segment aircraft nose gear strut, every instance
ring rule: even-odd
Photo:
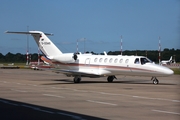
[[[156,77],[152,77],[151,79],[153,82],[153,84],[158,84],[159,82],[159,81]]]

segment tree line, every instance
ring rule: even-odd
[[[158,63],[159,61],[159,51],[155,50],[126,50],[122,52],[123,55],[132,55],[145,56],[152,60],[153,61]],[[15,54],[9,52],[5,55],[4,55],[0,53],[0,63],[21,63],[26,62],[27,58],[26,54],[17,53]],[[172,49],[165,48],[164,50],[160,52],[161,54],[161,60],[169,60],[172,55],[173,57],[173,61],[175,60],[176,62],[180,62],[180,49],[176,49],[176,51],[173,47]],[[38,54],[36,53],[32,54],[29,54],[29,60],[34,62],[38,60]],[[120,51],[110,51],[106,54],[111,55],[120,55],[121,53]],[[89,53],[96,54],[98,53],[90,52],[86,52]],[[101,53],[99,54],[103,54],[105,53]],[[39,55],[42,56],[42,55],[43,54]]]
[[[25,54],[18,53],[14,54],[10,52],[9,52],[5,55],[4,56],[1,52],[0,55],[0,63],[25,63],[27,60],[27,55]],[[28,57],[29,62],[30,61],[34,61],[32,62],[37,61],[38,61],[38,54],[36,53],[32,54],[29,54]],[[42,56],[41,54],[40,56]]]

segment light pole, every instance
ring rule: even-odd
[[[121,37],[121,41],[120,45],[121,49],[120,52],[121,50],[121,56],[122,54],[122,34]]]
[[[27,59],[26,57],[27,60],[26,65],[29,65],[29,52],[28,54],[29,50],[29,35],[27,33],[27,51],[26,55]],[[27,26],[27,32],[29,30],[29,26]]]
[[[176,55],[172,55],[174,56],[174,60],[173,63],[176,63],[175,59]]]
[[[78,42],[80,41],[84,41],[84,54],[85,52],[85,44],[86,38],[80,38],[82,39],[77,39],[77,54],[78,52]]]
[[[159,65],[161,61],[161,46],[160,39],[160,35],[159,38]]]
[[[84,54],[86,52],[85,49],[85,44],[86,38],[84,38]]]

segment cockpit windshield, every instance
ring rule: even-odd
[[[146,58],[140,58],[141,63],[142,65],[148,63],[152,63],[152,61],[150,59]]]

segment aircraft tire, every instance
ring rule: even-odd
[[[108,76],[107,81],[109,82],[113,82],[114,76]]]
[[[80,77],[74,77],[74,83],[80,83],[81,79]]]
[[[158,84],[160,82],[156,79],[154,79],[153,82],[153,84]]]

